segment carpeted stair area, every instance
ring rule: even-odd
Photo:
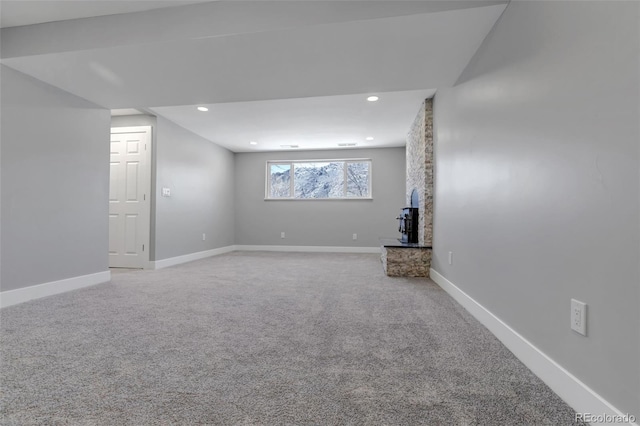
[[[378,255],[366,254],[235,252],[161,270],[113,272],[111,282],[6,308],[0,312],[0,411],[2,425],[521,425],[573,425],[575,413],[506,349],[499,341],[432,281],[420,278],[391,278],[384,275]]]

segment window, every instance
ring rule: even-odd
[[[351,159],[343,160],[267,161],[267,178],[266,199],[366,199],[371,198],[371,159]]]

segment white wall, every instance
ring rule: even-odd
[[[234,212],[234,153],[215,144],[161,117],[158,117],[155,149],[156,163],[155,202],[155,261],[233,245],[235,217]],[[161,197],[162,187],[168,187],[171,191],[171,197]],[[202,241],[202,233],[206,233],[206,240]]]
[[[6,291],[101,272],[108,271],[108,225],[109,137],[110,115],[109,111],[2,65],[1,84],[2,97],[1,110],[1,186],[2,200],[1,273],[2,291]]]
[[[572,2],[512,1],[454,88],[438,91],[435,101],[436,161],[433,269],[439,272],[620,410],[640,418],[639,253],[640,234],[639,199],[639,7],[637,2]],[[588,303],[588,337],[582,337],[569,329],[570,298]],[[454,251],[452,266],[447,261],[448,251]]]
[[[236,193],[235,197],[236,215],[236,244],[245,245],[326,246],[351,247],[379,247],[379,237],[399,237],[395,218],[405,203],[405,148],[398,148],[257,153],[236,153]],[[372,186],[373,200],[273,200],[265,201],[266,160],[327,159],[357,158],[372,158]],[[358,233],[358,240],[353,241],[352,233]],[[287,238],[281,240],[280,233],[284,231]]]

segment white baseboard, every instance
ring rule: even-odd
[[[242,251],[268,251],[291,252],[307,252],[340,253],[380,253],[380,247],[358,247],[336,246],[295,246],[273,245],[237,245],[235,250]]]
[[[45,283],[8,291],[0,292],[0,308],[6,307],[36,299],[57,294],[90,286],[110,281],[111,275],[110,270],[97,273],[74,277],[66,279]]]
[[[232,245],[233,246],[228,246],[204,251],[192,253],[185,255],[164,259],[149,262],[149,269],[160,269],[197,260],[226,253],[231,252],[236,250],[236,246]]]
[[[431,267],[429,277],[448,293],[492,333],[522,362],[570,406],[578,413],[590,413],[594,415],[619,416],[624,419],[626,415],[619,410],[540,350],[496,316]],[[616,423],[638,426],[638,423]]]
[[[268,251],[291,252],[323,252],[346,253],[380,253],[380,247],[346,247],[324,246],[290,246],[268,245],[233,245],[185,255],[149,262],[149,269],[159,269],[206,258],[235,251]]]

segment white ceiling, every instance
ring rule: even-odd
[[[300,149],[337,149],[339,144],[356,144],[357,148],[403,146],[406,134],[423,100],[434,95],[434,90],[416,90],[412,91],[379,93],[379,101],[369,102],[364,94],[262,101],[204,104],[210,111],[200,112],[193,106],[178,106],[151,108],[154,113],[170,118],[178,124],[218,144],[237,152],[245,152],[283,149],[282,145],[298,145]],[[375,137],[371,142],[367,137]],[[250,145],[251,140],[258,145]]]
[[[422,101],[438,89],[452,86],[507,5],[502,1],[303,1],[283,2],[266,0],[209,2],[131,13],[1,29],[1,63],[109,109],[133,108],[158,114],[206,138],[236,152],[280,149],[280,145],[297,144],[302,149],[335,149],[338,143],[357,143],[359,147],[398,146],[404,144],[406,133]],[[69,15],[51,14],[53,20],[87,15],[86,3],[116,3],[124,9],[110,8],[111,14],[135,10],[139,3],[179,3],[134,1],[103,2],[51,1],[43,3],[60,3]],[[25,3],[1,1],[3,18],[12,23],[13,16],[5,17],[5,3]],[[380,95],[378,103],[365,102],[368,94]],[[207,113],[196,111],[197,104],[209,106]],[[99,14],[106,10],[102,4],[93,12]],[[39,10],[32,19],[43,20]],[[374,141],[364,141],[365,136],[374,136]]]
[[[102,0],[92,0],[88,1],[76,0],[59,1],[51,0],[3,0],[0,5],[0,28],[29,25],[50,22],[91,17],[136,12],[204,2],[208,0],[142,0],[136,1]]]

